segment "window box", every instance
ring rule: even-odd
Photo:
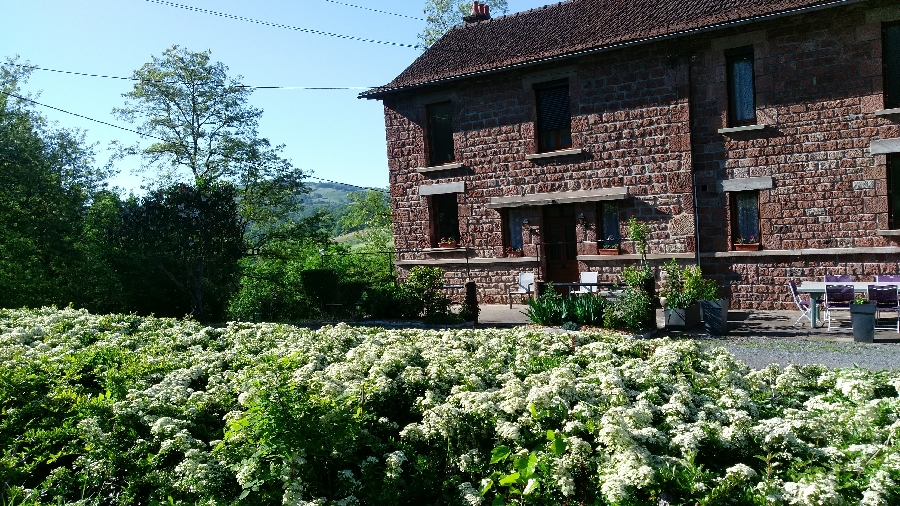
[[[597,254],[600,255],[618,255],[620,254],[620,250],[618,247],[614,248],[605,248],[601,246],[598,246]]]
[[[437,247],[442,248],[449,249],[458,248],[458,242],[454,240],[455,241],[439,242]]]
[[[507,251],[505,254],[506,257],[513,258],[520,258],[524,256],[524,252],[520,250],[518,251]]]
[[[760,243],[739,243],[734,245],[734,251],[756,251],[760,250]]]

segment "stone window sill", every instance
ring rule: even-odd
[[[622,253],[618,255],[577,255],[576,258],[579,261],[603,261],[612,262],[626,260],[630,261],[641,260],[641,254]],[[681,259],[692,259],[697,256],[693,253],[660,253],[656,254],[647,254],[647,260],[667,260],[672,258]]]
[[[877,235],[882,236],[900,237],[900,230],[877,230]]]
[[[874,115],[877,116],[881,116],[900,115],[900,108],[894,108],[890,109],[887,109],[874,111]]]
[[[721,128],[716,131],[720,134],[730,134],[752,132],[765,130],[769,126],[766,124],[758,124],[756,125],[751,125],[735,127]]]
[[[428,248],[420,250],[425,253],[433,254],[458,253],[464,253],[468,251],[468,247],[460,245],[455,248]]]
[[[461,163],[449,163],[444,165],[415,168],[415,171],[419,173],[427,173],[448,170],[463,168],[465,164]]]
[[[576,155],[584,153],[584,150],[581,148],[575,148],[573,149],[568,149],[549,152],[538,153],[530,154],[526,154],[525,157],[526,160],[532,160],[545,159],[566,156]]]
[[[740,251],[710,252],[701,253],[700,257],[755,257],[778,256],[790,256],[794,257],[801,256],[826,255],[843,255],[900,253],[900,247],[888,246],[890,247],[862,247],[840,248],[811,248],[795,250],[776,250]]]
[[[434,259],[422,259],[400,260],[396,261],[394,265],[401,266],[428,265],[432,266],[447,265],[483,265],[488,266],[493,265],[516,264],[533,264],[538,261],[538,257],[501,257],[497,258],[470,258]]]

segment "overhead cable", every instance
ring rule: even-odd
[[[78,114],[35,101],[31,99],[23,97],[13,93],[5,92],[0,89],[0,93],[9,96],[44,107],[81,118],[87,120],[129,132],[135,133],[141,136],[152,138],[166,142],[166,139],[161,138],[124,127]]]
[[[327,2],[347,6],[379,13],[391,15],[415,20],[426,21],[424,18],[416,17],[407,15],[384,11],[376,9],[340,2],[333,0],[324,0]]]
[[[370,39],[345,35],[322,31],[263,21],[245,17],[209,10],[161,0],[145,0],[145,1],[158,4],[216,16],[263,25],[267,26],[292,30],[300,32],[333,37],[349,40],[401,47],[417,49],[421,47],[419,44],[415,45]]]
[[[6,62],[0,62],[0,65],[9,65],[27,69],[45,71],[79,76],[105,78],[121,80],[140,81],[144,80],[137,78],[85,73],[73,71],[60,70]],[[263,86],[237,85],[238,88],[262,89],[283,89],[322,90],[367,90],[375,87],[324,87],[302,86]],[[151,82],[165,82],[160,80],[148,80]]]
[[[0,90],[0,93],[12,97],[60,112],[78,117],[87,120],[115,128],[162,141],[167,142],[165,139],[124,127],[68,111],[45,104],[36,101],[19,95],[14,93],[7,92]],[[305,177],[339,185],[367,190],[372,190],[387,193],[387,191],[383,189],[366,187],[334,181],[308,175]]]
[[[376,191],[384,193],[388,193],[388,190],[383,189],[379,188],[366,187],[350,184],[335,181],[317,177],[313,176],[306,176],[307,178],[314,179],[325,182],[344,186],[363,189],[363,190]]]

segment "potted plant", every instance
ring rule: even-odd
[[[718,336],[726,334],[728,329],[728,314],[730,303],[730,299],[719,297],[719,285],[712,279],[701,279],[698,282],[698,295],[702,316],[707,334]]]
[[[505,253],[506,257],[512,257],[516,258],[519,257],[523,257],[523,252],[522,248],[516,248],[512,246],[506,246]]]
[[[850,305],[851,322],[853,333],[854,341],[859,342],[872,343],[874,340],[875,316],[877,306],[869,301],[863,294],[856,294],[854,301]]]
[[[438,242],[438,248],[457,248],[458,244],[456,239],[452,237],[442,237]]]
[[[682,269],[674,258],[665,264],[664,269],[666,275],[665,286],[660,292],[660,298],[664,300],[664,309],[666,328],[677,330],[686,330],[700,323],[701,319],[701,311],[698,302],[700,285],[697,281],[702,279],[699,267],[689,266]]]
[[[760,244],[758,239],[753,235],[745,237],[740,237],[735,240],[734,249],[737,251],[756,251],[760,249]]]
[[[613,236],[609,236],[606,240],[598,242],[598,254],[603,255],[620,255],[619,242]]]

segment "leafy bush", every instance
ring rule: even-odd
[[[415,331],[335,326],[314,331],[284,325],[234,323],[220,329],[192,322],[121,315],[97,316],[76,309],[0,310],[0,504],[130,505],[135,504],[235,505],[312,504],[327,506],[358,504],[583,504],[633,506],[661,503],[714,505],[890,505],[900,503],[900,372],[873,372],[857,369],[831,371],[821,366],[772,366],[753,372],[721,348],[708,349],[693,341],[637,340],[609,333],[555,334],[524,329]]]
[[[586,325],[601,325],[604,320],[604,313],[610,304],[602,297],[592,293],[582,294],[573,294],[564,298],[553,289],[552,284],[548,284],[548,289],[539,297],[528,300],[528,308],[524,311],[531,321],[538,324],[547,326],[564,324],[568,322]]]
[[[652,299],[644,290],[632,287],[628,287],[613,300],[611,307],[604,313],[604,327],[615,329],[624,329],[632,331],[639,331],[652,329],[656,327],[655,312]]]
[[[665,286],[659,295],[666,299],[666,307],[683,309],[701,300],[708,300],[713,301],[719,299],[718,293],[719,289],[718,285],[713,279],[703,279],[700,266],[690,266],[680,267],[673,257],[665,264],[666,282]]]

